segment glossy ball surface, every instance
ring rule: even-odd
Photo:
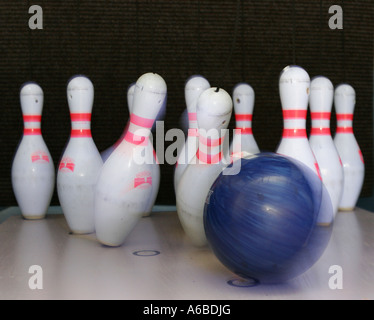
[[[228,175],[223,171],[213,184],[207,198],[204,211],[204,227],[209,244],[218,259],[233,272],[244,278],[252,279],[261,283],[277,283],[287,281],[305,272],[318,260],[324,251],[330,239],[333,223],[333,209],[326,189],[316,174],[306,166],[300,162],[287,157],[272,153],[260,153],[256,155],[241,159],[241,167],[238,174]]]

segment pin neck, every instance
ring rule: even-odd
[[[224,136],[222,136],[220,131],[214,132],[213,137],[209,136],[205,130],[199,130],[199,146],[196,155],[198,159],[201,163],[210,164],[214,164],[218,163],[222,160],[223,154],[222,146],[224,140]]]
[[[148,145],[149,141],[149,136],[151,133],[151,129],[153,126],[155,120],[147,118],[141,117],[133,113],[130,115],[130,119],[128,129],[125,135],[124,140],[134,145],[139,145],[144,146]]]
[[[41,135],[41,115],[25,115],[23,116],[24,126],[24,130],[23,134],[26,135]]]
[[[351,113],[338,113],[336,114],[337,124],[336,133],[353,134],[353,126],[352,128],[353,122],[353,114]]]
[[[91,127],[90,129],[91,123],[91,113],[70,113],[71,123],[72,123],[72,127],[70,135],[71,138],[92,138]]]
[[[307,138],[306,129],[306,122],[307,110],[301,109],[293,109],[289,110],[283,110],[284,125],[283,134],[283,138]]]
[[[235,134],[242,135],[248,135],[252,134],[252,114],[235,114],[236,126]]]
[[[188,114],[189,128],[192,129],[196,129],[198,128],[197,123],[197,113],[195,112],[189,112]]]
[[[312,135],[331,135],[330,126],[330,121],[331,113],[329,112],[311,112],[312,125],[311,134]]]

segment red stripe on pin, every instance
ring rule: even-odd
[[[307,138],[306,129],[283,129],[283,138]]]
[[[252,129],[253,128],[236,128],[235,130],[235,134],[240,135],[244,135],[253,134]]]
[[[188,120],[191,121],[197,121],[197,113],[188,113]]]
[[[135,125],[140,126],[144,128],[152,128],[154,121],[154,119],[150,119],[141,117],[134,114],[131,114],[130,118],[130,122]]]
[[[340,121],[349,120],[349,121],[353,120],[353,114],[336,114],[336,117],[338,121]]]
[[[331,133],[330,128],[326,127],[313,127],[311,130],[311,135],[331,135]]]
[[[236,121],[252,121],[252,114],[235,114],[235,117]]]
[[[196,155],[199,160],[204,162],[208,164],[215,164],[221,161],[222,157],[222,152],[219,153],[214,155],[207,154],[203,152],[199,149],[198,148]]]
[[[191,137],[197,137],[199,136],[198,131],[199,130],[195,128],[193,129],[188,129],[188,136]]]
[[[216,139],[207,138],[202,136],[199,136],[199,142],[209,147],[215,147],[221,145],[222,141],[222,138]]]
[[[71,120],[72,121],[91,121],[91,113],[72,113],[70,114]]]
[[[23,118],[24,122],[41,122],[41,115],[24,115]]]
[[[353,128],[351,127],[337,127],[336,129],[336,133],[340,133],[351,134],[353,133]]]
[[[306,119],[307,114],[307,110],[299,110],[295,109],[297,110],[283,110],[283,118],[286,119]]]
[[[24,135],[41,135],[41,129],[39,128],[24,128]]]
[[[322,119],[323,120],[330,120],[331,114],[330,112],[311,112],[311,119],[314,120]]]
[[[148,143],[148,138],[144,136],[142,136],[136,135],[129,131],[127,131],[125,136],[124,139],[128,142],[132,144],[137,145],[146,146]]]
[[[92,137],[91,130],[89,129],[72,129],[71,131],[71,135],[69,135],[73,138],[88,138]]]

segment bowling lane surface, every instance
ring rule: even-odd
[[[317,263],[304,274],[284,284],[276,285],[255,285],[241,280],[222,265],[208,248],[195,248],[183,231],[175,211],[157,210],[149,217],[143,217],[121,247],[106,247],[99,243],[94,234],[81,236],[70,234],[67,224],[60,207],[50,207],[45,219],[32,221],[24,220],[17,206],[0,211],[0,299],[79,299],[174,300],[184,299],[203,300],[308,299],[350,299],[359,300],[374,299],[374,213],[358,208],[352,212],[339,212],[336,217],[332,237],[325,252]],[[42,289],[30,289],[35,283],[35,271],[29,272],[30,266],[41,266],[42,274]]]

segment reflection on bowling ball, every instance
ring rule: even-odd
[[[226,175],[224,170],[213,184],[207,198],[204,211],[204,227],[209,244],[217,258],[229,269],[240,277],[254,280],[260,283],[278,283],[287,281],[304,273],[321,257],[330,239],[333,225],[333,208],[326,189],[317,175],[305,165],[298,161],[287,157],[272,153],[260,153],[256,155],[237,160],[241,162],[241,171],[235,175]]]

